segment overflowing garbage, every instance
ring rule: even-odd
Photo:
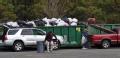
[[[45,26],[77,26],[78,20],[79,19],[73,18],[67,18],[63,19],[59,18],[53,18],[49,19],[46,17],[42,19],[38,19],[31,21],[27,21],[19,20],[15,22],[11,21],[4,24],[7,26],[12,27],[32,27]]]

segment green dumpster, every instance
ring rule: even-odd
[[[43,30],[47,32],[51,31],[57,35],[59,35],[63,36],[64,40],[65,41],[63,45],[60,46],[64,47],[68,46],[73,47],[81,47],[81,42],[82,34],[82,30],[86,27],[83,25],[79,25],[81,26],[61,26],[47,27],[36,27]]]

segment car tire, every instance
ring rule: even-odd
[[[101,44],[102,48],[106,49],[110,47],[111,45],[110,41],[108,40],[103,40]]]
[[[15,41],[17,42],[14,42],[13,46],[13,50],[16,52],[22,51],[24,49],[24,45],[23,42],[19,41]]]

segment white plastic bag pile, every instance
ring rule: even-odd
[[[66,22],[60,18],[55,18],[49,19],[45,17],[46,18],[41,19],[46,22],[48,23],[44,26],[77,26],[78,20],[75,18],[67,18],[66,20],[70,21],[68,22]],[[53,22],[56,23],[52,25],[49,23]]]
[[[7,22],[6,25],[8,25],[10,27],[19,27],[18,23],[16,22],[14,22],[10,21],[12,22]]]
[[[40,26],[77,26],[78,20],[75,18],[67,18],[64,20],[60,18],[53,18],[49,19],[46,17],[42,19],[38,19],[33,21],[25,21],[13,22],[11,21],[6,23],[6,25],[14,27],[18,27],[29,26],[35,27]]]

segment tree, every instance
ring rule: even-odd
[[[120,19],[120,0],[0,0],[0,19],[3,20],[11,20],[15,19],[26,20],[33,20],[37,18],[41,18],[46,17],[50,18],[54,17],[59,18],[66,16],[67,17],[74,17],[78,19],[80,20],[78,21],[86,21],[88,17],[94,16],[97,20],[98,21],[104,23],[119,23]],[[112,22],[113,21],[115,22]]]
[[[34,5],[34,10],[38,10],[39,13],[35,12],[37,15],[41,15],[41,14],[46,16],[50,18],[55,17],[62,17],[66,15],[69,10],[75,6],[74,4],[76,3],[73,3],[77,0],[72,1],[74,0],[43,0],[45,1],[41,0],[40,1],[39,3]]]
[[[17,16],[19,20],[31,20],[35,18],[34,14],[33,9],[34,4],[36,4],[40,1],[38,0],[12,0],[12,4],[14,5],[14,11]]]
[[[15,20],[17,17],[15,13],[14,15],[13,7],[11,3],[10,5],[8,0],[0,0],[0,21],[2,22],[6,21]]]

